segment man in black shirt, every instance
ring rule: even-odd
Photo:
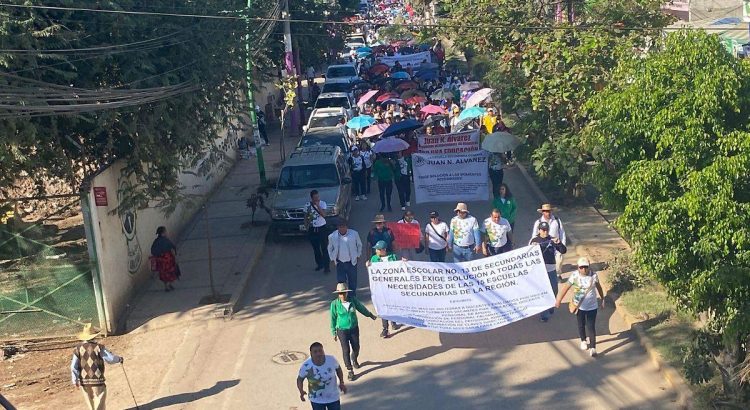
[[[555,251],[564,254],[568,251],[566,247],[557,237],[553,237],[549,235],[549,225],[546,221],[538,224],[538,234],[531,239],[529,244],[539,244],[545,264],[549,279],[555,296],[558,294],[558,279],[556,269]],[[550,315],[554,313],[554,307],[541,313],[540,320],[547,323]]]

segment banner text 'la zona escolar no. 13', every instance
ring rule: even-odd
[[[537,314],[553,306],[555,300],[538,244],[525,247],[490,257],[462,263],[442,263],[406,261],[373,263],[369,270],[372,299],[379,316],[398,323],[445,333],[474,333],[490,330]]]

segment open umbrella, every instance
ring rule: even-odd
[[[367,58],[371,56],[371,53],[367,52],[362,52],[364,53],[357,53],[357,58],[359,59],[363,59]]]
[[[406,104],[410,105],[414,105],[422,103],[428,101],[425,97],[417,95],[404,100],[403,100]]]
[[[422,107],[420,111],[425,114],[447,114],[446,110],[441,107],[436,105],[431,104],[423,107]]]
[[[361,97],[360,98],[357,103],[358,106],[361,106],[368,102],[368,101],[380,91],[376,90],[370,90]]]
[[[369,90],[372,86],[372,84],[365,82],[360,82],[362,83],[355,84],[353,87],[354,89],[361,90]]]
[[[400,97],[402,99],[408,99],[412,97],[418,96],[425,97],[425,93],[420,90],[412,89],[411,89],[402,93]]]
[[[406,133],[423,127],[423,124],[416,120],[412,119],[407,119],[402,121],[391,124],[384,132],[382,136],[383,138],[395,135]]]
[[[423,79],[421,80],[428,81],[433,80],[437,78],[438,78],[438,71],[436,70],[430,69],[428,70],[421,70],[417,72],[414,76],[416,78]]]
[[[463,130],[470,124],[474,121],[475,121],[475,118],[466,118],[457,122],[455,125],[451,126],[451,132],[453,133],[458,132]]]
[[[369,47],[361,47],[357,49],[356,50],[357,54],[368,53],[372,53],[373,51],[373,49]]]
[[[346,127],[354,129],[360,129],[365,128],[375,123],[377,121],[373,117],[365,115],[361,115],[363,116],[358,116],[351,119],[346,123]]]
[[[359,137],[360,138],[369,138],[374,137],[381,134],[388,128],[388,124],[373,124],[364,131]]]
[[[459,116],[459,120],[461,120],[471,118],[475,118],[485,114],[487,110],[481,107],[478,107],[474,106],[476,107],[471,107],[466,109],[461,112]]]
[[[485,137],[482,143],[482,148],[486,151],[498,153],[502,153],[513,150],[523,143],[519,138],[507,132],[495,132],[485,136]]]
[[[434,69],[438,69],[440,64],[434,63],[427,62],[429,63],[424,63],[420,65],[420,72],[421,70]]]
[[[481,88],[481,84],[479,82],[475,81],[471,81],[461,85],[459,88],[460,91],[468,91],[475,90]]]
[[[381,103],[387,100],[391,99],[395,99],[399,98],[399,95],[395,93],[391,92],[380,95],[376,100],[376,102]]]
[[[440,89],[431,94],[431,98],[434,100],[445,100],[454,98],[454,96],[453,92],[447,89]]]
[[[425,121],[424,120],[424,125],[425,127],[430,126],[443,120],[447,118],[445,115],[429,115]]]
[[[400,79],[410,79],[411,77],[408,73],[403,71],[398,71],[400,72],[396,72],[391,75],[391,78]]]
[[[377,142],[376,142],[372,150],[377,153],[388,153],[397,152],[405,150],[409,148],[409,144],[405,141],[399,138],[385,138]]]
[[[388,65],[381,63],[372,66],[368,71],[371,74],[377,75],[382,74],[386,72],[390,69]]]
[[[396,105],[403,103],[403,100],[399,98],[390,98],[386,100],[381,102],[382,107],[383,106],[386,106],[390,104],[398,104]]]
[[[395,89],[402,92],[407,90],[410,89],[414,89],[418,88],[418,84],[416,82],[412,81],[405,81],[398,84]]]
[[[477,105],[481,103],[489,97],[490,97],[494,90],[490,88],[483,88],[473,93],[466,101],[466,107],[472,107]]]

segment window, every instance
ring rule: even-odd
[[[320,137],[314,136],[309,136],[302,139],[299,145],[300,147],[319,146],[321,145],[336,146],[340,147],[343,153],[348,153],[349,149],[343,136],[324,136]]]
[[[346,109],[350,108],[350,104],[348,97],[329,97],[325,98],[317,98],[314,108],[340,108],[342,107]]]
[[[322,164],[320,165],[288,166],[282,169],[278,185],[278,189],[282,190],[303,189],[338,186],[339,180],[336,166],[332,164]]]
[[[333,127],[337,126],[344,117],[341,115],[334,115],[336,116],[313,117],[310,119],[309,126],[310,129],[314,128],[327,127]]]
[[[327,71],[326,78],[354,77],[358,76],[354,66],[343,66],[341,67],[329,67]]]
[[[321,93],[347,92],[351,91],[351,84],[347,83],[327,83],[323,85]]]

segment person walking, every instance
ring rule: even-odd
[[[105,410],[107,392],[105,374],[105,362],[111,364],[124,362],[123,358],[112,353],[94,340],[100,333],[91,331],[93,326],[89,323],[84,325],[82,332],[76,337],[82,342],[74,348],[70,367],[72,383],[82,392],[88,410]]]
[[[321,200],[318,190],[311,190],[310,195],[311,200],[306,206],[306,222],[309,221],[308,235],[308,239],[313,249],[316,265],[315,271],[324,270],[324,273],[330,273],[330,265],[327,249],[328,244],[327,241],[328,237],[326,219],[325,219],[327,207],[326,202]]]
[[[490,153],[488,160],[489,173],[490,179],[492,186],[492,190],[494,198],[497,198],[499,195],[499,191],[500,187],[503,182],[504,174],[504,161],[503,154],[499,153]]]
[[[502,217],[508,220],[512,229],[514,229],[515,219],[516,219],[517,207],[515,199],[507,185],[508,184],[502,183],[499,188],[498,195],[493,201],[493,206],[501,212]]]
[[[160,225],[156,232],[157,237],[153,242],[151,247],[152,261],[152,269],[159,273],[159,279],[164,283],[165,293],[174,290],[172,283],[178,279],[181,275],[179,267],[176,261],[176,247],[168,237],[166,227]]]
[[[561,242],[559,238],[550,236],[550,225],[546,222],[542,222],[538,224],[538,233],[530,240],[529,245],[534,244],[539,244],[552,289],[555,296],[558,294],[558,279],[555,262],[555,256],[557,252],[563,254],[567,252],[565,244]],[[541,313],[540,320],[547,323],[550,315],[554,313],[554,308],[551,308]]]
[[[549,235],[552,237],[557,238],[561,241],[563,245],[567,245],[565,232],[560,218],[552,214],[554,208],[549,204],[543,204],[537,211],[543,215],[535,221],[532,232],[532,235],[538,231],[538,227],[542,222],[546,222],[549,226]],[[558,273],[557,278],[560,282],[562,279],[562,266],[564,258],[562,253],[557,252],[555,255],[555,265],[557,273]]]
[[[268,146],[270,145],[266,131],[266,127],[265,112],[259,107],[261,106],[256,105],[256,115],[258,130],[264,146]]]
[[[372,171],[378,183],[378,187],[380,200],[380,213],[387,209],[388,212],[392,212],[391,199],[393,188],[393,182],[396,176],[395,167],[392,160],[387,155],[378,155],[373,165]]]
[[[447,224],[440,220],[438,211],[431,211],[429,215],[430,220],[424,229],[424,239],[429,255],[430,262],[445,262],[446,256],[446,251],[448,244],[448,237],[449,229]]]
[[[313,410],[340,410],[340,396],[339,391],[345,394],[347,391],[343,376],[343,372],[337,360],[331,355],[326,355],[321,342],[315,342],[310,345],[310,357],[301,364],[296,383],[300,396],[300,400],[304,402],[306,394],[310,401]],[[309,394],[304,391],[303,382],[307,380]],[[337,387],[336,382],[337,377],[339,382]]]
[[[478,223],[475,217],[469,214],[468,206],[464,203],[458,203],[453,211],[457,214],[451,219],[448,237],[448,248],[452,249],[454,262],[472,261],[474,253],[478,254],[481,250],[481,237]]]
[[[371,251],[377,242],[383,241],[387,244],[387,249],[389,253],[393,252],[393,243],[395,240],[395,236],[391,230],[385,225],[385,217],[381,214],[377,214],[373,220],[374,228],[368,233],[367,240],[369,250],[368,253],[368,259],[375,253]]]
[[[381,240],[376,243],[373,247],[375,252],[367,262],[366,265],[368,268],[374,263],[396,261],[398,260],[398,256],[393,252],[388,250],[386,242]],[[389,338],[389,323],[390,323],[394,331],[400,329],[401,325],[391,321],[381,318],[382,328],[380,336],[382,338]]]
[[[352,155],[348,160],[350,166],[353,184],[353,193],[355,197],[355,201],[366,200],[365,171],[365,161],[359,149],[356,145],[352,147]]]
[[[419,246],[416,248],[410,248],[398,249],[404,257],[410,260],[417,260],[417,254],[421,252],[424,249],[420,237]],[[412,224],[416,225],[416,231],[419,232],[419,221],[415,219],[414,214],[411,210],[407,210],[399,221],[396,222],[399,224]]]
[[[597,274],[590,269],[589,259],[585,257],[580,257],[577,263],[577,270],[571,274],[568,281],[563,286],[561,291],[557,296],[555,306],[559,308],[562,300],[568,291],[573,287],[573,296],[570,302],[575,306],[579,336],[581,341],[580,346],[581,350],[589,350],[590,356],[594,357],[597,355],[596,346],[596,331],[595,326],[598,307],[597,295],[594,291],[594,287],[601,297],[601,307],[605,308],[605,298],[606,296],[600,283]],[[586,340],[588,331],[588,344]]]
[[[360,351],[360,342],[358,322],[356,312],[358,311],[365,316],[375,320],[377,317],[373,314],[354,296],[349,295],[350,291],[345,283],[338,283],[335,291],[337,298],[331,302],[330,311],[331,330],[335,341],[340,341],[345,366],[348,371],[348,380],[355,380],[354,368],[360,369],[358,358]]]
[[[354,230],[348,228],[348,221],[342,218],[338,220],[337,230],[332,233],[328,237],[328,245],[327,249],[330,261],[335,264],[337,279],[337,283],[347,283],[352,295],[356,297],[357,281],[357,263],[362,251],[362,243],[358,233]]]
[[[500,210],[493,209],[489,217],[484,220],[480,229],[483,235],[483,239],[482,248],[484,256],[496,255],[512,250],[512,229],[507,219],[503,218]]]
[[[409,171],[409,164],[402,151],[398,153],[397,163],[399,171],[396,177],[396,186],[402,211],[405,211],[410,206],[411,184],[411,177]]]
[[[362,145],[361,151],[361,155],[364,161],[365,171],[365,186],[364,199],[367,199],[367,195],[370,195],[371,191],[371,178],[373,163],[373,153],[370,144],[366,141],[362,141],[361,145]]]

